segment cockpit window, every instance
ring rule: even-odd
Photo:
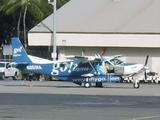
[[[124,62],[118,59],[111,59],[110,62],[114,65],[122,65],[123,63]]]

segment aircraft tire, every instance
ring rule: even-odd
[[[96,82],[96,87],[103,87],[103,83],[101,82]]]
[[[84,85],[85,88],[89,88],[91,85],[91,83],[87,82],[85,82]]]
[[[133,86],[134,88],[138,89],[140,87],[140,83],[134,83]]]

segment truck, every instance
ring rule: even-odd
[[[12,77],[14,81],[15,80],[18,80],[19,72],[19,70],[13,66],[11,66],[13,65],[9,63],[11,62],[0,62],[0,80],[4,80],[5,78]]]

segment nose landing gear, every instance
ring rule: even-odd
[[[134,83],[133,86],[134,88],[138,89],[140,87],[140,83]]]
[[[134,88],[138,89],[140,87],[140,83],[138,79],[136,79],[133,85]]]

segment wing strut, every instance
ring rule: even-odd
[[[97,75],[100,74],[98,72],[92,64],[93,63],[89,62],[90,65]]]

